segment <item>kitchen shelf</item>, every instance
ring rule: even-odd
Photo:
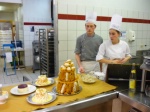
[[[55,67],[55,61],[50,61],[53,60],[54,60],[54,30],[52,29],[39,29],[39,40],[40,46],[39,44],[40,50],[40,72],[41,76],[43,74],[47,75],[47,77],[54,77]]]

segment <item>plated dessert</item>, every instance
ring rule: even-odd
[[[38,78],[35,83],[35,85],[41,86],[48,85],[52,82],[46,77],[48,76],[44,75],[41,75],[39,76],[38,77]]]
[[[77,93],[79,90],[80,92],[80,87],[78,82],[78,78],[76,74],[76,70],[74,64],[71,60],[67,60],[60,68],[58,79],[56,83],[56,91],[58,94],[62,94],[69,95]]]
[[[44,88],[40,88],[36,90],[35,94],[32,98],[32,101],[36,103],[42,104],[43,103],[50,102],[48,101],[52,100],[52,96],[48,94],[47,90]]]
[[[96,77],[92,75],[86,74],[82,74],[82,76],[81,77],[83,82],[86,83],[95,83],[96,81]]]
[[[28,85],[26,84],[22,84],[18,85],[18,92],[20,93],[24,93],[28,92],[29,88],[28,90]]]

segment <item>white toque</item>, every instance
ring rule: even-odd
[[[121,30],[122,16],[121,16],[117,14],[116,14],[112,16],[110,25],[110,29],[114,29],[120,32]]]
[[[91,23],[96,24],[97,17],[97,13],[95,12],[89,12],[91,13],[86,13],[85,23]]]

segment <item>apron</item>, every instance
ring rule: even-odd
[[[100,69],[99,62],[93,61],[82,61],[81,63],[84,69],[85,69],[85,73],[88,73],[92,71],[99,72],[100,72]]]

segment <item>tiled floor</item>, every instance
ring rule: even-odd
[[[34,74],[31,68],[24,68],[20,70],[16,70],[16,75],[13,75],[7,76],[3,69],[3,65],[4,63],[2,57],[0,60],[0,84],[1,84],[5,85],[14,83],[23,82],[23,76],[24,76],[28,77],[31,81],[36,79],[40,74],[40,71],[35,71],[35,72]],[[11,71],[11,72],[15,73],[12,71]]]

